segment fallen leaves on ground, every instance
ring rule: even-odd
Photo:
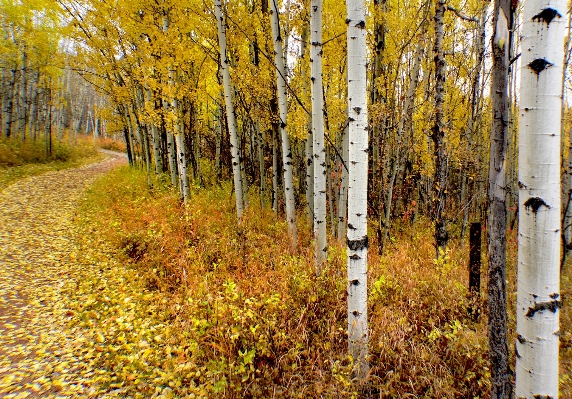
[[[0,393],[3,398],[49,397],[55,398],[74,397],[85,397],[91,395],[97,382],[97,370],[90,369],[89,356],[97,349],[84,335],[77,335],[77,331],[70,327],[70,321],[74,319],[75,311],[69,306],[70,292],[74,291],[79,271],[85,267],[77,242],[79,235],[74,219],[77,203],[85,189],[95,178],[121,162],[113,157],[99,163],[80,168],[50,173],[19,181],[5,189],[0,195]]]

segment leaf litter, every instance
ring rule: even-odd
[[[135,291],[136,287],[127,288],[128,270],[117,272],[112,255],[94,244],[101,238],[84,235],[75,220],[77,203],[86,189],[96,178],[124,161],[116,158],[109,158],[99,163],[79,168],[50,173],[19,181],[5,189],[0,195],[0,396],[4,398],[20,398],[115,397],[121,393],[118,377],[100,369],[101,362],[118,362],[121,357],[109,356],[109,352],[132,350],[133,342],[125,339],[135,327],[151,329],[149,319],[136,318],[135,305],[142,294]],[[126,289],[109,292],[108,284],[115,287],[119,284]],[[145,348],[143,335],[138,342],[138,348]],[[136,380],[137,376],[128,374],[126,379]],[[129,373],[129,369],[125,367],[120,372]]]

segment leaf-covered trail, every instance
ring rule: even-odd
[[[70,368],[63,357],[63,349],[66,345],[65,318],[71,316],[63,311],[60,299],[67,275],[67,264],[75,262],[74,241],[75,228],[73,222],[77,201],[85,190],[98,176],[125,162],[122,158],[110,157],[99,163],[79,168],[49,173],[16,182],[0,193],[0,397],[11,398],[69,396],[62,391],[64,377],[78,371]]]

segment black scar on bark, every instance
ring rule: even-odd
[[[534,394],[533,397],[535,399],[555,399],[552,396],[543,394]]]
[[[345,239],[347,240],[347,244],[349,249],[354,251],[361,250],[368,247],[368,237],[367,235],[360,238],[362,239],[353,240]]]
[[[544,206],[550,209],[550,206],[544,202],[544,200],[538,197],[532,197],[527,200],[524,204],[524,205],[526,209],[532,208],[533,213],[537,213],[538,209],[542,206]]]
[[[349,258],[353,260],[358,260],[362,258],[359,255],[355,254],[354,254],[349,257]]]
[[[545,69],[553,65],[553,64],[546,60],[542,58],[538,58],[540,59],[535,59],[535,60],[528,64],[528,67],[534,71],[537,75],[537,76]]]
[[[548,27],[550,23],[557,15],[560,19],[562,16],[558,11],[552,8],[547,8],[542,10],[539,14],[535,15],[532,19],[534,21],[542,21],[546,23]]]
[[[351,223],[349,224],[348,225],[348,229],[352,230],[356,230],[356,229]]]
[[[359,280],[357,279],[352,280],[350,281],[350,285],[355,285],[355,286],[359,285]]]
[[[366,28],[365,27],[365,21],[361,20],[363,21],[361,21],[357,24],[354,26],[362,29]]]
[[[558,310],[557,309],[562,307],[562,301],[554,300],[553,301],[536,303],[535,302],[534,307],[529,308],[527,313],[524,316],[532,318],[536,313],[541,311],[548,310],[554,313]]]

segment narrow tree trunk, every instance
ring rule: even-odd
[[[507,399],[512,397],[511,371],[509,365],[507,318],[506,277],[506,207],[505,176],[507,133],[510,116],[508,106],[508,71],[510,55],[510,43],[509,32],[511,20],[511,0],[495,0],[493,20],[493,62],[491,92],[493,113],[490,146],[490,159],[488,183],[488,194],[489,210],[487,231],[488,261],[488,292],[487,299],[489,319],[488,324],[489,358],[491,370],[491,397],[497,399]]]
[[[277,134],[275,127],[272,130],[272,160],[273,180],[272,178],[273,185],[272,208],[274,213],[278,213],[278,156],[277,141],[276,132]]]
[[[347,215],[348,184],[348,161],[349,143],[348,124],[346,124],[343,130],[341,139],[342,143],[342,159],[340,163],[341,165],[341,182],[339,192],[338,215],[338,223],[337,227],[338,231],[337,236],[339,241],[346,237]],[[349,114],[348,110],[346,110],[346,114]]]
[[[215,173],[218,181],[222,178],[221,160],[222,142],[224,128],[223,127],[223,110],[220,104],[217,108],[218,111],[216,129],[216,137],[215,160]]]
[[[347,10],[348,88],[349,130],[349,155],[348,228],[347,238],[348,250],[348,346],[349,352],[354,361],[354,377],[361,382],[366,378],[369,369],[367,357],[368,353],[367,296],[367,249],[368,245],[367,224],[368,127],[366,93],[366,49],[365,8],[364,0],[347,0]]]
[[[331,157],[332,159],[331,151],[327,151],[326,158],[326,177],[327,177],[326,181],[327,189],[328,193],[327,194],[329,206],[330,219],[331,233],[334,237],[337,231],[336,227],[335,210],[335,206],[336,206],[333,186],[332,171],[332,164]]]
[[[271,20],[277,78],[278,101],[279,109],[280,127],[282,142],[282,158],[284,174],[284,185],[286,216],[289,228],[289,232],[292,242],[294,249],[297,245],[296,211],[295,204],[295,197],[293,181],[293,160],[288,133],[286,129],[287,125],[287,97],[286,74],[284,63],[282,44],[283,40],[280,33],[279,16],[276,1],[271,1]]]
[[[157,125],[156,125],[152,119],[150,124],[152,134],[153,150],[155,170],[155,174],[161,174],[163,171],[163,166],[161,152],[161,143]],[[155,109],[156,102],[151,91],[148,87],[146,90],[146,98],[148,105],[149,109]]]
[[[524,3],[522,38],[522,54],[519,143],[519,208],[518,272],[516,364],[516,397],[521,398],[557,398],[559,378],[558,356],[559,350],[559,317],[562,300],[560,296],[560,239],[561,219],[560,158],[560,107],[563,54],[567,10],[565,0],[552,0],[546,1],[532,0]]]
[[[326,215],[326,167],[324,137],[324,130],[322,68],[322,0],[312,0],[311,5],[310,40],[311,44],[310,51],[311,75],[312,119],[313,152],[314,178],[314,227],[315,249],[315,264],[316,274],[319,275],[325,265],[327,258]]]
[[[446,164],[446,155],[445,150],[443,117],[444,95],[444,85],[446,72],[446,68],[443,47],[445,0],[436,0],[435,7],[435,14],[434,18],[435,26],[434,60],[435,64],[435,114],[431,137],[433,144],[435,167],[434,165],[433,196],[432,200],[433,210],[432,215],[435,227],[436,256],[439,257],[441,251],[445,249],[448,239],[444,217],[445,206]]]
[[[255,132],[257,141],[258,153],[258,160],[260,180],[260,194],[261,208],[265,208],[266,194],[267,190],[266,181],[266,175],[264,163],[264,142],[260,128],[260,124],[257,120],[255,123]]]
[[[22,140],[24,141],[26,137],[26,128],[28,116],[28,101],[27,94],[28,86],[27,77],[28,61],[27,52],[24,45],[22,56],[22,64],[20,89],[21,107],[19,125]]]
[[[305,159],[306,181],[306,192],[307,216],[313,231],[314,227],[314,164],[312,120],[312,114],[309,114],[307,124],[306,123],[307,134],[305,144]],[[303,61],[307,52],[308,30],[310,29],[309,25],[306,25],[303,30],[302,34],[301,53],[300,57],[302,61],[301,73],[302,81],[303,98],[307,100],[308,96],[307,90],[308,82],[305,65]]]
[[[8,85],[7,92],[5,96],[5,110],[4,131],[4,135],[8,138],[11,136],[12,132],[13,111],[14,107],[14,88],[15,74],[12,69],[8,78]]]
[[[226,53],[226,34],[221,0],[215,0],[215,14],[217,21],[220,52],[220,68],[223,79],[224,92],[226,107],[227,124],[230,135],[230,139],[232,160],[234,181],[237,213],[239,221],[242,217],[243,209],[244,205],[242,195],[242,181],[240,167],[239,150],[237,140],[236,123],[234,109],[232,102],[232,94],[229,67],[229,62]]]
[[[572,154],[570,150],[572,149],[572,130],[570,130],[568,136],[568,164],[562,167],[565,172],[563,178],[563,189],[562,208],[564,213],[563,218],[562,235],[563,245],[561,259],[561,271],[571,249],[571,235],[572,230],[571,226],[572,220]],[[572,15],[568,12],[568,23],[565,53],[564,59],[562,83],[561,120],[562,149],[565,145],[564,140],[565,139],[564,126],[565,110],[568,98],[566,89],[567,83],[566,77],[572,49]],[[562,158],[562,163],[566,162]]]
[[[52,98],[51,77],[48,83],[46,103],[46,116],[45,139],[45,151],[47,156],[50,157],[52,154],[52,103],[51,105]]]

